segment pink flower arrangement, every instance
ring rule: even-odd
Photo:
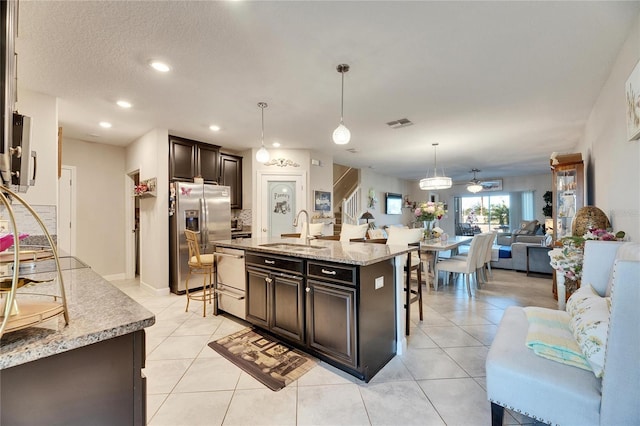
[[[437,219],[441,219],[447,212],[442,202],[423,202],[415,209],[414,213],[418,221],[431,221]]]

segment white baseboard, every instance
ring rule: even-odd
[[[170,291],[169,287],[161,288],[159,289],[152,286],[142,281],[140,281],[140,287],[146,291],[158,296],[168,295]]]
[[[117,274],[107,275],[103,276],[103,278],[108,281],[124,280],[125,279],[125,275],[124,273],[121,273]]]

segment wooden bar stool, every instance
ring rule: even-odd
[[[212,303],[214,295],[213,284],[214,254],[200,254],[199,244],[196,231],[185,230],[185,234],[189,251],[189,258],[188,262],[189,270],[185,284],[187,300],[185,312],[188,311],[190,300],[203,301],[203,317],[206,317],[206,302]],[[203,275],[203,285],[202,290],[189,291],[189,282],[192,273]]]

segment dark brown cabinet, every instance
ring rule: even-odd
[[[231,187],[231,192],[230,196],[232,209],[242,209],[242,157],[224,153],[220,153],[219,169],[220,173],[219,184]]]
[[[192,182],[194,177],[200,176],[204,179],[205,183],[218,183],[219,175],[218,171],[219,153],[219,146],[207,144],[200,142],[174,136],[169,136],[170,151],[169,154],[169,172],[171,181],[179,181]]]
[[[357,368],[356,303],[356,289],[332,284],[309,280],[307,284],[307,297],[308,302],[307,321],[308,343],[310,347],[341,363],[353,368]]]
[[[395,301],[393,261],[388,260],[365,266],[358,266],[268,254],[247,253],[245,257],[247,278],[246,304],[248,321],[281,337],[288,342],[367,382],[396,354],[395,329]]]
[[[252,255],[246,255],[246,263],[253,266],[247,266],[246,320],[292,342],[304,343],[304,289],[303,264],[301,260],[279,257]]]

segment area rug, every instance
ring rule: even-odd
[[[317,361],[313,358],[296,349],[291,348],[271,336],[261,334],[258,330],[250,327],[207,344],[214,350],[272,390],[277,391],[283,388],[288,384],[296,380],[316,365]]]

